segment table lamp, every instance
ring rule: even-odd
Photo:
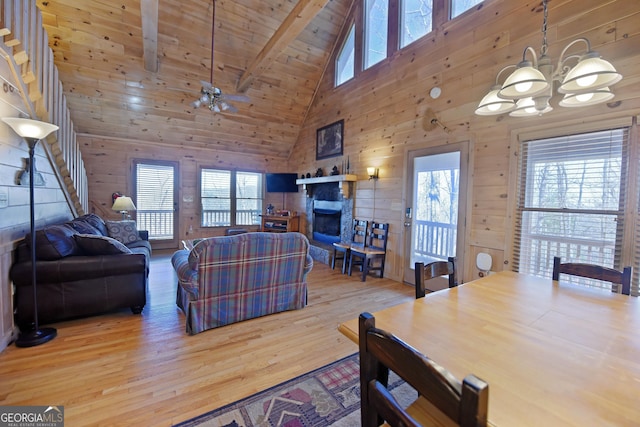
[[[131,198],[126,196],[121,196],[117,198],[116,197],[111,210],[118,211],[122,214],[122,220],[126,219],[128,211],[136,210],[136,207],[133,202]]]

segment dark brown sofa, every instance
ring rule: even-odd
[[[36,271],[38,318],[40,324],[93,315],[124,308],[130,308],[134,314],[140,314],[145,304],[151,247],[148,241],[148,233],[144,231],[138,232],[133,222],[106,222],[93,213],[62,224],[50,225],[36,231],[36,245],[37,267]],[[31,329],[33,320],[33,288],[31,283],[30,234],[18,244],[15,261],[10,269],[10,277],[15,286],[14,312],[16,324],[23,330]],[[123,229],[122,224],[126,225],[130,233],[116,233],[117,240],[110,237],[110,231]],[[132,226],[136,236],[132,238]]]

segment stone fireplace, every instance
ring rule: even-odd
[[[314,260],[324,263],[329,265],[333,252],[333,247],[332,243],[340,241],[350,241],[352,237],[352,227],[354,204],[354,184],[357,180],[357,176],[349,174],[297,179],[296,183],[303,186],[306,196],[305,212],[307,220],[306,235],[310,242],[310,253]]]
[[[311,255],[319,262],[329,263],[332,253],[332,243],[351,240],[353,209],[354,203],[351,197],[347,198],[343,197],[343,188],[339,182],[313,183],[313,189],[307,188],[306,213],[308,222],[307,235],[312,246]]]

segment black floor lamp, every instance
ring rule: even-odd
[[[36,245],[35,222],[34,189],[34,150],[39,140],[45,138],[52,132],[57,130],[58,126],[43,122],[29,119],[17,118],[2,118],[16,133],[27,141],[29,149],[29,171],[30,203],[31,261],[33,294],[34,302],[34,329],[27,332],[21,332],[15,343],[17,347],[30,347],[39,345],[47,342],[53,339],[58,334],[55,328],[39,328],[38,317],[36,279]]]

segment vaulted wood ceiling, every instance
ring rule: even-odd
[[[213,83],[228,94],[243,93],[251,99],[248,103],[232,102],[240,110],[236,113],[214,113],[205,107],[195,108],[190,104],[200,96],[201,80],[211,81],[211,56],[213,0],[37,0],[49,38],[76,132],[84,134],[157,142],[180,146],[192,146],[287,158],[295,142],[319,82],[326,70],[328,60],[353,0],[216,0],[215,15]]]

